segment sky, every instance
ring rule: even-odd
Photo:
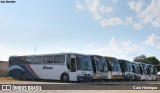
[[[133,58],[142,54],[149,56],[156,56],[160,61],[160,0],[13,0],[17,3],[0,3],[0,61],[7,61],[9,58],[9,56],[16,55],[22,55],[43,54],[52,53],[71,52],[89,54],[95,54],[105,56],[111,56],[115,57],[119,59],[124,59],[128,60],[133,61]]]

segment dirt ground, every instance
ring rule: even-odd
[[[8,77],[0,77],[0,82],[13,82],[16,81],[14,82],[18,81],[13,79],[14,78]]]

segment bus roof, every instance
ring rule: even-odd
[[[47,54],[41,54],[29,55],[14,55],[9,57],[20,57],[33,56],[45,56],[54,55],[67,54],[74,54],[83,55],[90,56],[87,54],[78,53],[68,52],[61,52],[63,53],[59,53]]]
[[[131,61],[123,59],[119,59],[117,60],[124,61],[129,61],[129,62]]]
[[[102,56],[105,58],[114,59],[118,59],[116,57],[106,56]]]

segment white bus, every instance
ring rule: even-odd
[[[144,63],[138,62],[134,62],[137,64],[139,72],[141,75],[141,79],[139,80],[147,80],[146,77],[145,70],[143,66]]]
[[[133,62],[131,62],[133,71],[134,76],[133,80],[137,80],[135,81],[141,80],[141,76],[139,68],[137,63]]]
[[[95,80],[99,80],[97,79],[101,80],[100,79],[106,80],[108,77],[107,69],[107,65],[104,58],[102,56],[96,55],[91,55],[92,65],[94,74],[93,72],[93,79]]]
[[[147,80],[156,80],[157,78],[156,73],[155,75],[156,69],[152,64],[145,64],[146,66],[146,76]]]
[[[120,65],[122,72],[122,76],[124,80],[133,80],[134,79],[134,75],[132,67],[132,63],[130,61],[122,59],[118,59],[118,61],[120,64]]]
[[[91,81],[93,78],[93,73],[91,59],[89,55],[80,54],[76,53],[58,53],[56,54],[47,54],[39,55],[21,56],[11,56],[9,59],[9,75],[14,78],[17,79],[27,80],[28,79],[37,79],[54,80],[60,80],[64,82],[73,81]]]
[[[107,65],[108,71],[108,78],[106,79],[118,80],[122,80],[123,79],[122,74],[122,73],[119,62],[118,62],[117,58],[105,56],[106,57],[104,57]]]

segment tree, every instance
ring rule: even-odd
[[[159,60],[154,56],[149,56],[151,57],[147,57],[147,59],[149,64],[158,65],[159,64]]]
[[[135,62],[139,62],[151,64],[156,65],[160,64],[160,61],[154,56],[147,57],[147,56],[142,54],[142,55],[135,57],[134,60]]]
[[[139,62],[148,63],[148,61],[146,55],[142,55],[144,54],[141,55],[134,58],[134,62]]]

